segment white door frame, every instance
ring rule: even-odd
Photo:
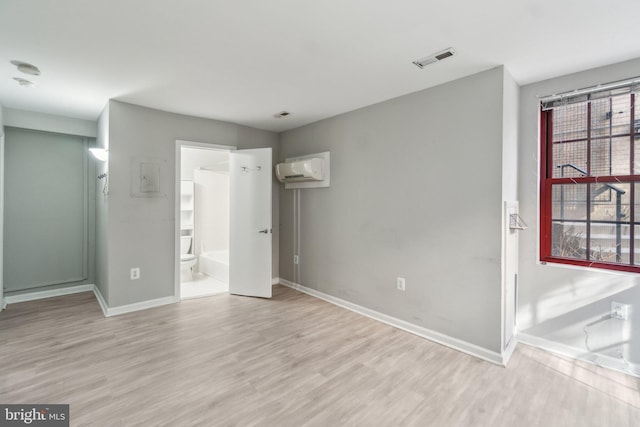
[[[181,188],[181,150],[183,147],[222,151],[235,151],[238,147],[232,146],[215,144],[181,140],[176,140],[175,165],[175,191],[174,214],[175,219],[174,242],[175,253],[174,256],[174,296],[180,302],[180,225],[181,212],[180,214]]]

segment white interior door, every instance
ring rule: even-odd
[[[271,221],[272,201],[272,155],[271,148],[230,151],[230,191],[229,290],[231,294],[270,298],[272,294],[271,276],[272,272],[272,225]]]

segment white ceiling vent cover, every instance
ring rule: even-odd
[[[413,64],[422,69],[426,66],[441,61],[454,55],[456,51],[452,48],[448,48],[446,49],[415,61],[413,61]]]

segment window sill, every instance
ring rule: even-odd
[[[601,273],[608,273],[637,276],[640,271],[640,265],[621,265],[592,261],[585,261],[561,258],[550,257],[538,260],[538,265],[548,265],[554,267],[566,268],[584,271],[589,271]]]

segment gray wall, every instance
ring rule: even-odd
[[[94,203],[88,190],[89,166],[88,142],[86,137],[10,127],[6,127],[5,168],[5,218],[4,243],[4,282],[6,291],[14,291],[37,288],[53,284],[94,283],[93,277],[89,279],[89,265],[93,266],[89,244],[92,229],[89,225],[89,211],[93,212]]]
[[[36,290],[51,290],[86,284],[95,284],[95,201],[95,193],[91,183],[91,177],[95,172],[95,164],[87,151],[88,171],[87,217],[88,223],[87,246],[87,279],[82,281],[58,284],[29,289],[17,290],[10,293],[6,292],[5,296],[32,292]],[[10,126],[9,122],[13,125],[17,123],[21,124],[24,129],[35,130],[39,133],[46,132],[52,132],[54,136],[62,130],[75,133],[67,134],[86,138],[87,121],[51,115],[45,115],[49,118],[38,125],[37,120],[26,119],[30,114],[22,115],[21,111],[4,108],[4,126]],[[14,245],[5,233],[2,239],[5,245]],[[24,268],[34,268],[31,261],[27,260]],[[94,138],[87,138],[90,145],[94,143]],[[3,253],[3,259],[8,255]],[[50,173],[55,174],[55,169]]]
[[[521,214],[531,227],[520,235],[520,269],[518,319],[519,331],[572,347],[586,354],[584,326],[609,314],[611,300],[635,305],[631,319],[625,322],[616,320],[605,321],[591,329],[590,348],[607,348],[601,352],[618,359],[618,351],[623,351],[629,361],[640,364],[640,328],[631,325],[640,325],[640,310],[636,308],[640,302],[639,279],[636,274],[614,273],[548,264],[542,265],[538,263],[538,210],[539,104],[538,97],[639,76],[640,72],[640,59],[626,62],[552,79],[522,87],[520,97],[520,126],[519,189]]]
[[[8,108],[4,107],[5,125],[20,128],[53,132],[64,134],[82,136],[94,138],[97,136],[97,122],[93,121],[35,112]]]
[[[110,100],[108,124],[109,157],[108,236],[108,292],[107,301],[109,308],[159,298],[173,296],[174,290],[175,160],[176,140],[184,140],[236,146],[240,149],[247,148],[272,147],[274,160],[278,158],[278,134],[223,122],[174,114]],[[166,160],[166,168],[163,175],[167,196],[159,198],[136,198],[130,196],[132,157],[154,157]],[[274,227],[273,251],[274,265],[274,275],[278,275],[278,227]],[[133,267],[141,267],[141,279],[134,281],[129,280],[129,269]],[[274,185],[274,226],[278,218],[278,188]]]
[[[341,115],[281,134],[281,159],[325,151],[331,151],[331,188],[301,190],[300,263],[299,277],[294,277],[293,259],[293,191],[281,189],[281,253],[280,276],[325,293],[500,353],[502,189],[503,91],[509,79],[500,67],[466,78]],[[396,276],[406,277],[406,293],[396,290]]]

